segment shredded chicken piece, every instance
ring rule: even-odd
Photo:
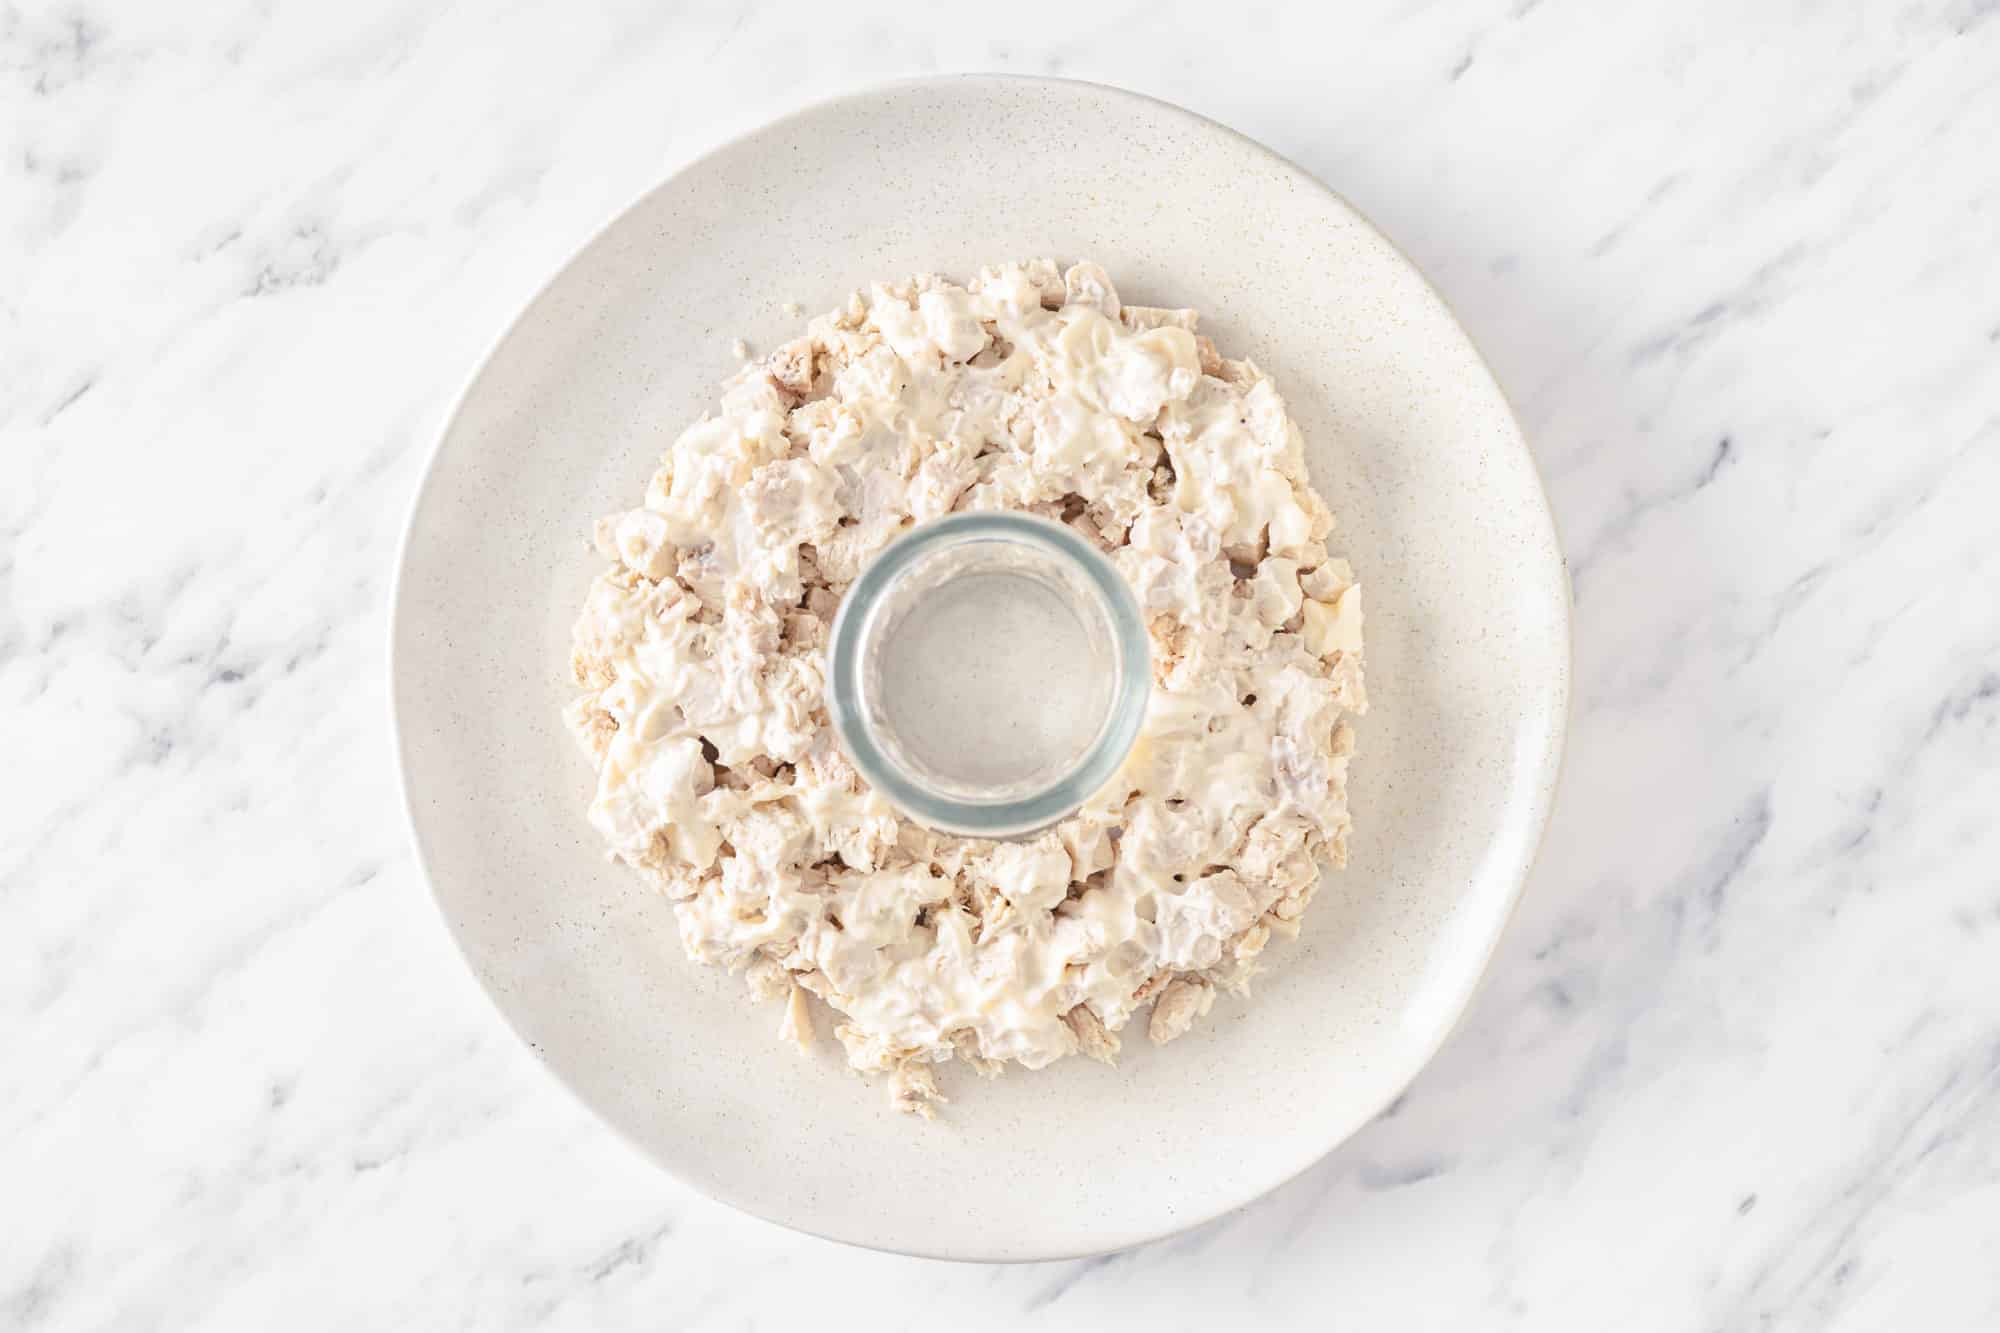
[[[1095,1013],[1086,1005],[1078,1005],[1064,1015],[1065,1021],[1075,1037],[1079,1053],[1105,1064],[1114,1066],[1121,1043],[1115,1033],[1108,1031]]]
[[[949,1101],[938,1088],[934,1065],[926,1062],[906,1061],[895,1067],[891,1074],[890,1091],[892,1103],[897,1110],[930,1119],[936,1119],[937,1107]]]
[[[1164,988],[1155,1002],[1147,1033],[1154,1044],[1163,1044],[1184,1035],[1191,1027],[1196,1018],[1207,1013],[1214,1003],[1214,987],[1204,980],[1188,977],[1177,977]]]
[[[807,992],[799,985],[791,984],[779,1030],[779,1038],[794,1042],[802,1052],[809,1050],[814,1038],[813,1027],[807,1000]]]

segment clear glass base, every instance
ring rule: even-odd
[[[941,831],[993,838],[1021,836],[1047,826],[1074,810],[1117,771],[1138,733],[1151,683],[1147,638],[1126,582],[1102,555],[1068,528],[1027,515],[995,512],[955,515],[917,529],[884,551],[849,589],[833,625],[828,658],[828,698],[837,734],[860,774],[906,814]]]

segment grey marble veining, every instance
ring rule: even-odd
[[[1015,5],[989,15],[880,5],[232,4],[16,3],[0,6],[0,1328],[279,1327],[1405,1327],[1842,1330],[2000,1326],[2000,481],[2000,12],[1991,3],[1612,6],[1561,0],[1250,7]],[[394,544],[424,452],[453,393],[505,320],[596,224],[680,162],[788,107],[876,79],[959,68],[1046,72],[1119,83],[1182,103],[1258,137],[1334,184],[1402,244],[1452,302],[1513,396],[1545,472],[1576,579],[1577,703],[1563,797],[1530,890],[1465,1025],[1391,1113],[1271,1198],[1178,1240],[1082,1263],[979,1269],[855,1252],[780,1231],[693,1196],[636,1158],[558,1090],[491,1015],[432,917],[395,807],[382,656]]]

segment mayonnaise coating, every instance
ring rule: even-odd
[[[856,1069],[889,1072],[896,1105],[927,1116],[941,1098],[931,1066],[960,1055],[985,1074],[1012,1060],[1034,1069],[1071,1053],[1113,1059],[1120,1029],[1147,1004],[1154,1041],[1180,1036],[1212,1003],[1216,987],[1243,990],[1271,933],[1294,934],[1325,863],[1345,864],[1351,717],[1364,711],[1361,587],[1325,546],[1333,518],[1308,483],[1300,436],[1275,387],[1252,363],[1220,358],[1190,311],[1125,306],[1102,268],[1038,260],[986,268],[965,286],[931,275],[872,287],[727,383],[719,409],[678,436],[638,508],[599,521],[595,544],[613,566],[594,582],[574,631],[573,673],[582,690],[566,719],[598,769],[589,818],[613,851],[671,896],[689,957],[747,971],[754,993],[784,1000],[783,1036],[810,1041],[809,991],[840,1015],[833,1030]],[[935,833],[901,817],[858,778],[837,747],[823,700],[825,638],[842,592],[876,553],[917,522],[974,509],[1018,509],[1065,522],[1105,552],[1130,583],[1149,625],[1155,682],[1143,731],[1117,777],[1065,821],[1026,842],[992,842]]]

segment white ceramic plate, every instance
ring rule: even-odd
[[[1143,96],[1074,82],[977,76],[902,83],[805,110],[721,149],[653,191],[595,238],[520,316],[465,393],[420,490],[403,553],[393,625],[393,688],[408,812],[440,906],[470,964],[512,1025],[567,1086],[674,1175],[736,1207],[801,1230],[878,1248],[960,1259],[1042,1259],[1102,1251],[1173,1233],[1247,1202],[1301,1171],[1380,1111],[1427,1061],[1463,1008],[1517,897],[1546,819],[1565,725],[1569,662],[1567,578],[1534,466],[1500,390],[1437,295],[1388,242],[1316,180],[1234,132]],[[777,1007],[750,1005],[741,980],[685,961],[669,905],[604,857],[583,816],[592,774],[558,720],[568,695],[568,628],[600,561],[585,546],[592,519],[633,503],[673,436],[715,400],[737,336],[765,349],[803,325],[781,307],[830,308],[867,281],[1042,255],[1102,262],[1129,302],[1194,306],[1225,353],[1250,356],[1275,377],[1307,439],[1312,476],[1342,524],[1334,539],[1367,587],[1370,695],[1354,772],[1352,864],[1323,886],[1300,942],[1275,945],[1251,1002],[1225,997],[1190,1037],[1155,1050],[1133,1028],[1117,1071],[1080,1059],[986,1083],[952,1065],[947,1117],[931,1125],[892,1113],[881,1088],[847,1072],[829,1036],[807,1060],[776,1039]]]

